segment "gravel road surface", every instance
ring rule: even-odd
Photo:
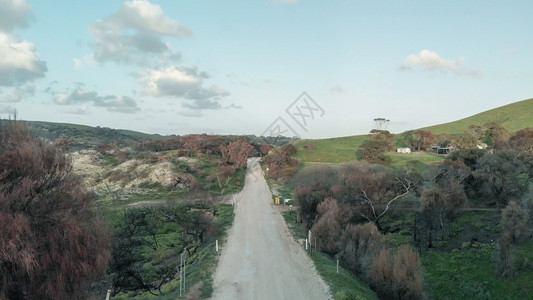
[[[273,207],[271,194],[265,180],[257,158],[250,158],[248,162],[248,168],[243,191],[237,196],[236,213],[234,223],[229,233],[227,242],[223,249],[214,280],[215,289],[213,299],[279,300],[316,299],[332,299],[327,286],[317,273],[312,262],[301,247],[290,236],[283,218]]]

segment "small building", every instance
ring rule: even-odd
[[[406,154],[411,153],[411,149],[407,147],[403,147],[405,148],[399,148],[397,149],[397,153],[399,153]]]
[[[438,154],[447,154],[455,149],[455,147],[453,146],[443,147],[436,145],[430,147]]]

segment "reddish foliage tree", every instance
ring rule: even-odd
[[[386,130],[371,129],[369,136],[369,140],[374,141],[383,141],[385,146],[384,146],[387,151],[393,150],[394,146],[394,144],[395,136],[388,131]]]
[[[274,147],[273,145],[267,144],[262,144],[260,147],[260,153],[263,155],[267,155]]]
[[[317,206],[318,216],[317,215],[318,220],[312,228],[313,235],[316,239],[318,248],[322,251],[331,255],[335,255],[339,249],[339,240],[342,232],[342,228],[347,224],[352,216],[352,213],[349,207],[341,207],[337,201],[337,200],[331,198],[327,198]]]
[[[274,179],[283,181],[290,178],[297,173],[300,162],[292,157],[297,151],[296,147],[291,144],[287,144],[273,151],[266,157],[265,162],[269,170],[268,172],[268,176]]]
[[[343,232],[341,238],[341,258],[352,272],[368,277],[371,264],[374,258],[384,246],[384,237],[373,223],[370,222],[363,225],[348,225]]]
[[[235,141],[226,146],[220,146],[220,152],[222,153],[222,157],[223,161],[227,163],[232,164],[237,168],[243,168],[247,163],[247,158],[254,153],[255,149],[248,142],[240,141]]]
[[[504,128],[502,124],[494,122],[490,122],[483,125],[483,133],[481,137],[482,140],[486,143],[490,145],[496,144],[498,142],[504,141],[508,140],[509,136],[509,132]]]
[[[389,165],[392,163],[392,159],[384,154],[389,151],[391,147],[387,141],[381,140],[369,140],[361,145],[358,149],[358,155],[361,160],[365,160],[372,163],[376,163],[384,165]]]
[[[31,137],[26,127],[14,121],[0,131],[0,225],[2,229],[0,241],[0,298],[17,299],[65,299],[79,297],[82,285],[106,267],[109,257],[110,236],[103,223],[96,218],[92,206],[94,194],[85,190],[81,179],[72,175],[70,163],[58,148]]]
[[[509,139],[509,146],[520,156],[529,155],[533,155],[533,128],[527,128],[522,130],[518,131],[512,136]]]
[[[418,142],[416,146],[417,146],[417,150],[426,150],[435,142],[435,138],[432,132],[431,131],[417,130],[413,132],[415,133],[418,138],[417,139]]]
[[[389,250],[382,250],[376,257],[372,263],[371,272],[371,277],[376,290],[381,299],[423,299],[423,280],[420,261],[418,253],[413,250],[408,246],[403,246],[398,249],[397,255],[392,256]]]

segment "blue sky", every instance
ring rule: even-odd
[[[533,21],[530,17],[533,5],[530,1],[408,1],[314,1],[310,0],[198,1],[56,1],[0,0],[0,116],[5,117],[16,108],[20,119],[86,124],[166,134],[210,133],[221,134],[263,134],[280,117],[291,130],[285,133],[310,139],[368,133],[375,117],[391,119],[388,129],[395,133],[458,119],[486,110],[532,97],[533,65]],[[303,116],[287,110],[291,105],[309,112]],[[314,102],[299,97],[305,90]],[[310,114],[313,105],[315,114]]]

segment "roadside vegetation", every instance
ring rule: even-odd
[[[33,133],[21,121],[0,121],[0,197],[0,224],[4,231],[0,244],[0,298],[56,299],[61,298],[101,298],[109,288],[116,299],[175,299],[180,297],[181,257],[186,261],[187,286],[181,297],[208,298],[212,293],[212,276],[218,257],[213,247],[217,239],[221,244],[233,218],[230,196],[243,188],[247,156],[264,156],[264,169],[274,194],[295,207],[284,216],[296,239],[303,239],[310,230],[317,251],[310,253],[318,271],[329,284],[335,299],[525,299],[533,292],[533,185],[533,130],[517,110],[527,111],[533,100],[527,100],[448,124],[394,135],[387,131],[385,118],[376,119],[376,127],[368,135],[311,141],[296,141],[285,138],[276,139],[276,146],[265,144],[262,137],[194,135],[165,137],[105,128],[38,122],[28,123]],[[396,148],[410,148],[411,154],[395,153]],[[339,275],[336,266],[337,259],[340,263]]]
[[[530,184],[533,156],[533,129],[528,128],[511,133],[498,123],[488,123],[481,126],[471,126],[459,136],[435,135],[427,131],[413,131],[394,137],[386,130],[373,130],[359,149],[359,161],[336,164],[307,163],[293,176],[282,179],[290,187],[277,190],[293,190],[291,197],[297,205],[297,214],[284,215],[296,238],[304,239],[310,229],[319,254],[313,253],[318,270],[321,263],[316,257],[326,258],[326,265],[332,266],[337,258],[346,270],[363,284],[373,289],[380,299],[457,299],[525,299],[532,291],[529,283],[533,275],[531,250],[533,239],[531,210],[533,198]],[[416,151],[426,151],[436,144],[443,148],[453,145],[451,153],[446,155],[431,154],[441,159],[422,162],[405,160],[401,164],[391,159],[388,153],[400,142]],[[316,150],[314,143],[303,141],[296,144],[298,152],[293,157],[305,157],[301,152]],[[354,291],[343,291],[339,295],[355,293],[346,299],[368,298],[364,291],[359,289],[360,283],[353,283]],[[336,278],[322,274],[336,295]],[[409,155],[394,154],[401,158]]]
[[[0,298],[15,299],[50,299],[77,298],[100,299],[110,289],[115,299],[175,299],[180,297],[209,298],[213,290],[212,277],[218,258],[215,246],[216,239],[223,245],[226,230],[233,221],[233,208],[226,199],[228,195],[240,191],[243,187],[247,157],[267,153],[272,147],[250,143],[246,137],[226,137],[199,135],[146,140],[131,147],[121,139],[110,143],[100,143],[75,151],[72,140],[60,138],[53,143],[46,139],[33,137],[40,134],[29,130],[23,121],[0,121],[0,146],[1,150],[0,194],[2,198],[0,209],[0,223],[8,235],[3,235],[0,244],[1,273]],[[187,285],[180,295],[180,289],[181,257],[185,260]],[[112,138],[125,133],[113,130],[97,129],[97,135],[107,131]],[[77,133],[92,129],[73,126],[66,126]]]

